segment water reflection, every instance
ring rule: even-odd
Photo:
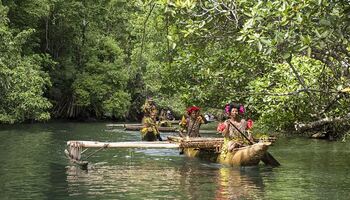
[[[214,163],[209,163],[198,159],[177,155],[178,151],[169,152],[169,150],[159,152],[159,156],[154,150],[137,150],[131,157],[118,154],[118,162],[106,162],[93,164],[88,171],[82,170],[76,166],[70,165],[66,167],[67,179],[69,191],[70,195],[104,197],[111,194],[113,198],[118,198],[137,199],[141,197],[149,199],[252,199],[261,198],[264,189],[262,178],[260,174],[259,167],[249,168],[233,168]]]
[[[218,175],[216,180],[218,188],[216,192],[215,199],[225,200],[226,199],[262,199],[263,187],[264,189],[263,180],[259,171],[259,167],[247,168],[239,168],[223,167],[218,170]]]
[[[151,166],[125,166],[119,165],[115,166],[105,165],[100,166],[96,166],[88,171],[84,171],[79,168],[80,167],[72,166],[67,167],[67,179],[69,191],[71,195],[103,197],[107,195],[111,195],[116,199],[139,199],[145,197],[149,198],[178,199],[175,195],[174,197],[174,191],[180,190],[179,185],[180,176],[174,168],[166,168],[162,169],[156,168],[155,169]]]
[[[0,161],[2,165],[0,169],[0,199],[62,199],[66,200],[87,199],[266,199],[270,200],[291,199],[349,199],[350,172],[349,168],[350,162],[350,143],[331,142],[298,138],[280,138],[269,151],[282,163],[281,167],[271,169],[267,167],[261,166],[254,168],[234,168],[193,158],[189,158],[181,155],[175,150],[136,149],[132,150],[120,149],[106,149],[90,157],[93,164],[88,171],[83,171],[68,162],[63,152],[66,147],[66,140],[133,141],[139,140],[139,133],[117,132],[104,132],[105,124],[91,124],[49,123],[51,124],[18,125],[11,127],[0,127]],[[87,155],[95,150],[90,148]]]

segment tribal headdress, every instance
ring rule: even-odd
[[[226,114],[230,114],[233,108],[236,108],[238,110],[239,114],[243,114],[245,113],[245,109],[243,105],[242,104],[238,104],[234,103],[231,102],[231,103],[225,105],[225,112]]]
[[[194,106],[190,106],[192,107],[188,107],[186,110],[189,116],[192,112],[196,111],[199,111],[200,109],[200,107]]]

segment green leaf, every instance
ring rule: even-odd
[[[286,54],[285,52],[282,56],[282,57],[284,60],[288,60],[291,56],[291,55],[288,51]]]
[[[317,37],[321,37],[321,35],[316,28],[314,31],[315,32]]]
[[[262,38],[261,37],[261,42],[267,45],[271,45],[271,40],[266,39]]]
[[[326,38],[329,34],[330,32],[327,30],[326,30],[321,34],[321,38]]]
[[[343,85],[338,85],[337,87],[337,91],[341,91],[343,89]]]
[[[236,40],[239,41],[244,41],[245,37],[246,36],[240,35],[239,38],[238,36]]]
[[[311,49],[312,48],[308,47],[307,52],[308,57],[311,57]]]
[[[262,45],[260,41],[259,40],[257,46],[258,44],[258,50],[261,51],[263,46]]]
[[[325,19],[322,19],[318,22],[322,25],[329,26],[331,26],[331,22]]]

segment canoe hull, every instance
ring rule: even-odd
[[[256,144],[240,148],[237,149],[231,152],[223,152],[219,153],[214,151],[206,150],[208,149],[185,148],[184,151],[185,155],[189,156],[190,157],[196,157],[214,162],[216,162],[227,165],[236,166],[254,166],[258,165],[261,160],[267,152],[267,151],[269,144],[259,143]]]
[[[184,148],[183,151],[184,154],[189,157],[194,157],[213,162],[217,162],[220,155],[221,154],[217,152],[204,149],[201,150],[196,148]]]
[[[269,146],[264,143],[256,143],[256,144],[244,147],[234,150],[231,152],[224,153],[224,151],[218,158],[218,162],[224,164],[234,165],[241,166],[253,166],[258,165],[261,160],[267,152],[268,147]]]

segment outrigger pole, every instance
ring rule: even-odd
[[[101,150],[107,148],[179,148],[180,144],[165,142],[147,142],[143,141],[137,142],[108,142],[88,141],[68,141],[67,144],[67,148],[65,151],[66,156],[74,163],[79,165],[82,169],[87,169],[88,161],[80,159],[82,158],[82,153],[84,153],[87,149],[83,150],[83,148],[100,148],[94,152],[86,157],[85,159],[89,158],[91,156]]]

